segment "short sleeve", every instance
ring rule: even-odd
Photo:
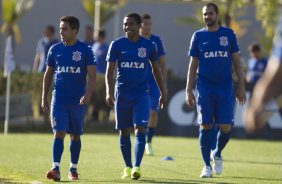
[[[239,52],[240,51],[237,40],[235,33],[232,31],[231,32],[231,42],[232,40],[231,45],[231,53]]]
[[[160,37],[159,40],[157,44],[157,48],[158,56],[162,56],[166,54],[165,47],[164,48],[164,43]]]
[[[87,64],[86,63],[87,67],[89,65],[96,65],[96,60],[93,52],[91,46],[87,46],[86,52],[86,56],[87,60],[86,62]]]
[[[197,40],[195,32],[192,36],[190,43],[190,46],[188,51],[188,55],[191,56],[195,57],[199,57],[199,52]]]
[[[116,62],[118,58],[118,53],[117,48],[115,42],[116,41],[112,41],[109,47],[106,59],[106,61],[111,62]]]
[[[49,49],[46,60],[46,65],[50,66],[54,68],[55,66],[54,52],[55,48],[54,50],[55,47],[53,46]]]
[[[150,48],[152,48],[149,56],[149,60],[152,62],[154,62],[158,60],[158,56],[157,49],[154,43],[152,43],[152,47]]]
[[[281,16],[277,27],[276,30],[275,35],[273,40],[273,44],[271,54],[272,57],[276,57],[277,58],[282,62],[282,16]]]

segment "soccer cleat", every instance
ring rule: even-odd
[[[71,171],[73,172],[69,172],[68,175],[68,179],[71,180],[78,180],[78,175],[77,171]]]
[[[208,178],[212,177],[212,170],[210,166],[204,166],[201,173],[200,177],[203,178]]]
[[[141,176],[140,167],[134,167],[131,172],[131,178],[134,180],[138,180]]]
[[[213,159],[214,165],[213,163],[213,168],[216,174],[219,175],[222,173],[223,167],[223,159],[219,157],[214,156]]]
[[[154,151],[153,151],[151,143],[146,143],[145,148],[145,153],[148,155],[154,156],[152,155],[154,155]]]
[[[126,179],[131,177],[131,172],[132,168],[130,167],[125,167],[122,173],[121,174],[121,179]]]
[[[60,171],[53,169],[52,169],[46,173],[46,175],[49,180],[52,179],[54,181],[60,181]]]

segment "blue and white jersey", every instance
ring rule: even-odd
[[[256,83],[258,80],[262,75],[265,69],[267,64],[267,59],[265,58],[261,58],[263,59],[258,60],[255,58],[250,58],[248,61],[248,63],[247,72],[250,77],[250,82],[252,83]]]
[[[277,57],[280,61],[281,63],[282,61],[282,16],[281,14],[280,19],[278,23],[275,35],[273,41],[273,46],[271,54],[271,56]]]
[[[61,42],[54,45],[49,50],[46,62],[48,66],[54,68],[54,87],[52,95],[52,104],[78,105],[81,97],[85,94],[86,90],[86,84],[87,66],[92,65],[96,65],[93,53],[91,47],[82,42],[78,40],[73,46],[68,46]]]
[[[107,56],[107,62],[117,62],[117,67],[116,90],[117,94],[122,95],[129,99],[144,95],[144,94],[148,94],[148,74],[149,60],[153,62],[157,61],[157,53],[155,45],[151,41],[140,36],[139,40],[135,42],[130,41],[126,37],[122,37],[114,41],[110,45],[109,50]]]
[[[149,40],[153,42],[157,48],[157,53],[158,59],[161,55],[162,56],[166,54],[163,42],[160,37],[155,35],[151,35],[149,39]],[[149,67],[149,76],[148,74],[149,80],[149,84],[152,85],[150,84],[154,85],[157,85],[153,75],[152,73],[152,69],[150,64]]]
[[[199,59],[198,76],[198,84],[211,85],[217,87],[228,87],[232,86],[232,54],[239,51],[237,40],[235,34],[232,29],[221,27],[215,32],[210,32],[205,28],[195,32],[192,37],[188,54],[193,57],[197,57]]]

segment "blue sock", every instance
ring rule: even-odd
[[[155,128],[154,127],[150,128],[152,127],[148,127],[147,130],[147,142],[150,143],[152,142],[152,139],[155,134]]]
[[[121,136],[120,134],[120,146],[123,158],[125,162],[127,168],[128,167],[132,167],[131,154],[131,146],[130,135],[125,136]]]
[[[64,141],[63,139],[55,138],[54,137],[52,148],[53,163],[53,167],[55,170],[59,170],[59,164],[61,160],[61,158],[64,148]]]
[[[140,167],[140,166],[144,153],[146,141],[146,138],[145,133],[136,133],[135,138],[135,159],[134,166],[139,167]]]
[[[217,139],[217,146],[215,150],[215,156],[217,157],[221,157],[221,153],[224,148],[228,142],[231,136],[231,131],[227,133],[222,133],[224,132],[219,131]]]
[[[217,142],[217,135],[219,131],[218,126],[217,125],[213,125],[213,127],[211,133],[211,150],[215,150]]]
[[[76,141],[71,140],[70,143],[70,151],[71,163],[72,167],[71,165],[70,170],[71,172],[76,170],[79,158],[81,147],[81,140],[79,139],[80,140]]]
[[[211,129],[205,130],[200,128],[199,133],[199,139],[201,151],[203,160],[204,160],[205,166],[211,166],[210,164],[210,160],[211,144],[211,131],[212,131]]]

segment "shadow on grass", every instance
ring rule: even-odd
[[[122,183],[132,183],[153,184],[200,184],[204,183],[219,184],[234,184],[236,183],[228,182],[224,182],[212,181],[213,178],[206,179],[192,180],[186,179],[188,180],[180,179],[176,179],[158,178],[151,179],[149,178],[142,178],[139,180],[133,180],[127,179],[129,180],[124,180],[118,179],[120,180],[115,179],[111,180],[95,180],[82,179],[75,182],[78,183],[117,183],[115,184]]]
[[[241,179],[246,180],[244,179],[253,180],[257,180],[256,184],[257,182],[259,183],[264,181],[268,183],[273,182],[277,182],[281,183],[282,179],[282,178],[271,178],[255,177],[250,177],[234,176],[230,176],[232,177],[227,177],[225,178]]]
[[[19,182],[15,182],[11,180],[13,179],[4,178],[0,178],[0,184],[19,184]],[[22,183],[21,181],[21,184],[29,184],[27,183]]]

